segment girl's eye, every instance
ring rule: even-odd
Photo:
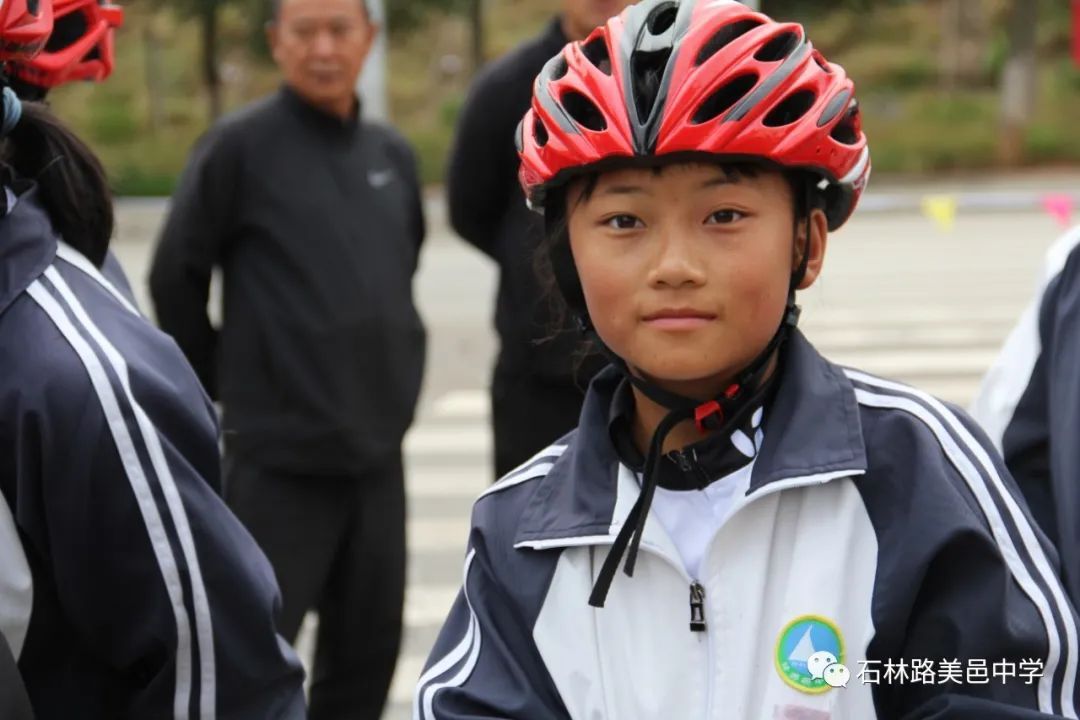
[[[626,214],[619,214],[611,217],[604,221],[604,224],[611,229],[622,230],[636,229],[643,226],[640,220],[634,216]]]
[[[738,211],[730,209],[723,209],[712,213],[707,220],[707,224],[731,224],[746,216]]]

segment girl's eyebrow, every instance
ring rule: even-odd
[[[638,185],[628,184],[621,184],[619,185],[611,185],[604,187],[600,194],[603,195],[619,195],[642,194],[648,195],[652,194],[651,190],[647,187]],[[740,182],[740,175],[733,173],[727,173],[715,176],[704,181],[700,187],[704,189],[723,185],[736,184]]]
[[[725,175],[716,176],[705,181],[701,184],[701,188],[704,189],[722,185],[737,184],[740,180],[740,176],[733,174],[723,174]]]
[[[651,194],[651,191],[644,187],[635,185],[613,185],[604,188],[601,194],[606,195],[646,194]]]

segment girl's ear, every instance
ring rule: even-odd
[[[796,289],[801,290],[810,288],[814,283],[820,274],[823,266],[828,238],[828,223],[824,212],[820,209],[814,208],[810,213],[809,224],[804,220],[800,220],[796,235],[796,240],[793,250],[793,267],[797,268],[801,262],[804,249],[808,254],[805,274]],[[810,235],[809,243],[806,242],[807,227],[809,227]]]

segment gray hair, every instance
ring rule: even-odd
[[[270,0],[271,4],[271,22],[276,22],[279,18],[282,5],[285,0]],[[373,20],[374,17],[368,5],[368,0],[358,0],[365,17],[369,22]]]

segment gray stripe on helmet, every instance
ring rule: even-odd
[[[568,115],[560,103],[555,99],[550,90],[550,77],[553,73],[553,68],[561,60],[562,50],[546,62],[536,79],[535,96],[544,109],[556,122],[562,130],[575,134],[580,134],[580,130],[572,119]]]
[[[847,107],[853,92],[849,89],[844,89],[833,98],[827,105],[817,123],[817,127],[822,127],[830,122],[843,110]]]
[[[802,63],[812,50],[812,46],[804,34],[800,45],[792,51],[779,68],[773,73],[765,78],[757,88],[743,99],[723,118],[722,122],[729,122],[741,120],[782,82],[788,79],[798,66]]]

